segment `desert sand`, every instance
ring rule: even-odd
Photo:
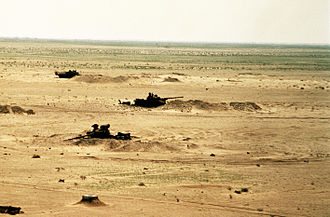
[[[0,43],[0,105],[10,109],[0,114],[0,206],[20,206],[23,212],[22,216],[228,216],[330,216],[330,211],[330,108],[329,47],[320,47],[200,45],[195,46],[150,44],[149,45],[35,41],[12,41],[2,39]],[[107,139],[73,140],[68,139],[85,133],[94,124],[111,124],[110,133],[129,132],[136,137],[129,141],[119,141]],[[118,104],[118,99],[132,101],[136,98],[145,98],[150,91],[162,97],[184,96],[183,99],[171,100],[164,106],[151,109]],[[97,195],[106,206],[96,206],[76,203],[86,194]],[[58,78],[53,72],[76,69],[81,75],[68,79]],[[249,106],[233,106],[232,102],[254,102],[260,109]],[[33,110],[34,114],[13,111],[16,105],[26,110]]]

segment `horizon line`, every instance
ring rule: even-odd
[[[194,44],[227,45],[233,44],[242,45],[267,45],[274,46],[278,45],[295,46],[330,46],[330,43],[300,43],[278,42],[226,42],[204,41],[186,41],[158,40],[160,41],[152,40],[143,40],[135,39],[137,40],[130,39],[125,40],[115,39],[111,40],[107,39],[77,39],[59,38],[55,38],[33,37],[19,37],[13,36],[15,37],[0,36],[0,40],[4,39],[23,40],[28,40],[32,41],[36,40],[47,41],[56,41],[69,42],[67,41],[76,42],[95,42],[124,43],[145,43],[149,44],[158,43],[164,44],[168,43],[179,44]]]

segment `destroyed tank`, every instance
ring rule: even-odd
[[[60,78],[71,78],[75,76],[79,76],[80,74],[75,70],[68,70],[70,71],[62,72],[55,72],[55,76],[56,75]]]
[[[92,131],[88,131],[85,135],[83,135],[76,137],[68,139],[67,140],[67,141],[71,140],[82,139],[89,139],[94,138],[103,139],[107,139],[126,140],[131,140],[131,135],[130,133],[126,133],[118,132],[117,135],[111,135],[109,130],[110,126],[110,124],[104,125],[99,126],[98,124],[93,124],[95,125],[92,125],[93,130]]]
[[[148,97],[145,99],[135,99],[134,104],[134,106],[137,106],[151,108],[160,106],[165,105],[167,100],[172,99],[183,98],[182,96],[176,97],[172,97],[162,98],[155,94],[151,93],[149,93]]]

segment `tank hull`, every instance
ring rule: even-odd
[[[166,104],[166,100],[160,99],[136,99],[134,105],[137,106],[143,107],[152,108],[164,105]]]

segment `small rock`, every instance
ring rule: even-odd
[[[260,164],[256,164],[257,167],[260,167]]]
[[[234,193],[239,194],[241,194],[241,191],[237,190],[235,190]]]
[[[63,179],[59,179],[58,183],[59,182],[65,183],[64,182],[66,181]]]
[[[211,157],[215,157],[215,154],[211,153],[210,155]]]
[[[40,158],[40,156],[36,154],[35,154],[31,157],[34,158]]]
[[[146,185],[142,182],[141,182],[137,185],[141,186],[145,186]]]

